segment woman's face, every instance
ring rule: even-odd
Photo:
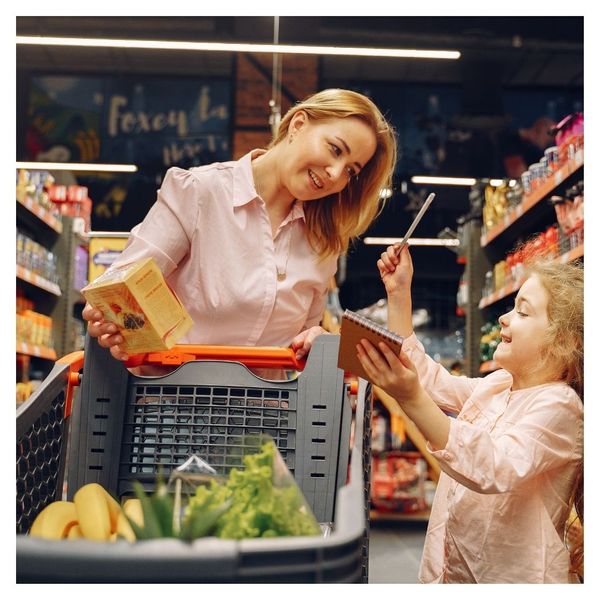
[[[531,276],[522,285],[515,299],[514,309],[498,318],[501,326],[501,342],[497,347],[494,354],[494,360],[503,368],[510,372],[517,387],[527,387],[547,381],[549,372],[542,360],[542,355],[545,345],[545,335],[549,325],[548,314],[548,293],[537,276]]]
[[[286,158],[282,167],[281,177],[284,184],[293,197],[301,201],[318,199],[342,191],[353,177],[360,176],[361,171],[372,157],[376,148],[376,137],[370,126],[360,119],[353,117],[314,121],[309,120],[305,113],[299,111],[291,121],[287,137],[284,141]]]

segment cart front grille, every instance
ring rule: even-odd
[[[199,456],[219,473],[226,473],[231,467],[241,466],[241,459],[249,443],[252,447],[257,435],[267,433],[272,437],[290,471],[294,471],[297,392],[287,390],[214,386],[178,386],[136,385],[131,392],[126,410],[120,469],[121,478],[135,477],[145,481],[146,476],[154,476],[159,470],[166,473],[179,466],[193,454]]]

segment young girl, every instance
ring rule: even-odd
[[[350,240],[364,232],[381,208],[381,188],[389,187],[396,157],[395,133],[372,101],[360,93],[341,89],[328,89],[320,92],[293,106],[282,119],[277,134],[267,149],[255,149],[238,160],[188,169],[170,168],[164,179],[157,200],[142,223],[132,230],[128,245],[113,266],[152,256],[190,314],[195,324],[182,343],[255,346],[287,346],[291,343],[299,358],[307,353],[314,337],[324,331],[319,326],[330,281],[336,270],[338,256],[347,249]],[[115,324],[104,321],[102,313],[86,305],[82,315],[89,321],[88,332],[118,360],[128,359],[118,344],[123,341]]]
[[[542,264],[531,267],[530,273],[517,294],[514,309],[500,317],[502,339],[493,357],[502,368],[483,378],[454,377],[425,353],[412,328],[410,288],[413,264],[407,249],[397,258],[390,246],[377,263],[388,294],[388,328],[405,337],[402,353],[397,357],[383,342],[378,349],[363,339],[356,349],[370,380],[394,397],[428,440],[429,447],[442,469],[430,517],[419,576],[421,582],[476,583],[531,583],[576,581],[582,547],[572,548],[573,565],[565,544],[565,527],[574,501],[577,510],[582,510],[583,410],[583,269],[576,265]],[[441,409],[458,414],[450,419]]]

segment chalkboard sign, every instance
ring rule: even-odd
[[[45,76],[31,78],[27,129],[25,145],[28,159],[42,161],[120,163],[134,163],[142,170],[159,173],[174,165],[188,168],[192,166],[230,159],[231,83],[227,80],[187,78],[130,77],[126,79],[110,77],[78,77]]]

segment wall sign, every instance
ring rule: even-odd
[[[125,79],[112,77],[78,77],[47,76],[31,78],[26,145],[28,159],[49,161],[131,163],[136,164],[142,170],[164,173],[167,168],[175,165],[187,168],[191,166],[231,159],[230,143],[231,83],[225,80],[129,77]]]

